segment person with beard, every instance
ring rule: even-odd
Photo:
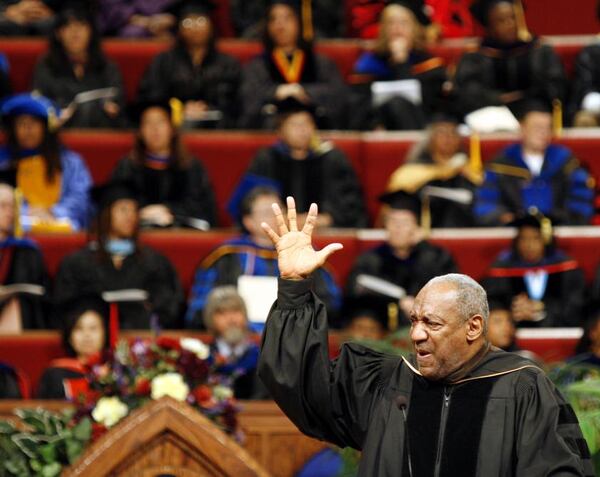
[[[490,300],[498,299],[510,302],[512,315],[518,327],[559,327],[580,326],[583,320],[585,280],[583,272],[576,261],[557,248],[553,238],[549,219],[536,213],[523,216],[514,221],[512,225],[517,226],[517,234],[510,249],[501,253],[491,267],[484,282]]]
[[[243,71],[241,90],[241,99],[244,109],[240,126],[255,129],[260,127],[271,128],[273,124],[274,103],[291,97],[304,104],[313,103],[316,107],[318,126],[324,129],[339,129],[344,126],[345,102],[347,89],[338,68],[331,60],[316,53],[310,41],[304,38],[306,31],[301,23],[301,16],[294,0],[273,0],[268,10],[263,53],[248,64]]]
[[[183,127],[232,127],[236,125],[239,115],[238,91],[241,79],[241,67],[236,59],[217,50],[214,26],[209,14],[215,5],[209,0],[195,1],[185,2],[178,13],[178,33],[177,40],[173,48],[156,56],[142,78],[139,89],[138,98],[141,102],[148,101],[166,101],[172,98],[178,98],[184,104],[183,119]]]
[[[177,273],[167,258],[153,249],[139,243],[139,213],[138,194],[132,182],[114,181],[95,187],[93,194],[97,209],[95,239],[79,250],[65,257],[60,264],[55,283],[54,301],[58,306],[64,305],[83,295],[101,295],[105,292],[136,291],[135,296],[128,300],[123,299],[118,305],[119,324],[122,329],[150,329],[154,316],[161,328],[179,328],[183,301],[183,293]]]
[[[244,301],[237,291],[236,286],[221,286],[213,289],[207,297],[206,306],[203,311],[204,325],[215,339],[210,348],[216,365],[215,372],[232,381],[234,396],[239,399],[267,399],[267,394],[256,374],[259,352],[259,347],[250,339],[246,307]]]
[[[532,38],[525,26],[521,0],[475,0],[470,8],[473,16],[485,28],[485,35],[476,51],[465,53],[458,63],[454,79],[455,91],[461,112],[465,114],[484,107],[506,105],[517,115],[522,102],[530,98],[539,98],[551,104],[554,100],[564,101],[566,94],[566,76],[560,59],[551,46],[543,44],[538,37]]]

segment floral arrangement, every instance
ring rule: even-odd
[[[116,424],[133,410],[152,400],[167,396],[194,406],[224,430],[240,441],[242,436],[237,426],[236,416],[238,409],[233,396],[232,383],[234,377],[215,372],[217,364],[211,355],[209,347],[196,338],[173,338],[161,336],[152,340],[137,339],[130,344],[124,340],[120,341],[106,360],[90,364],[88,377],[72,382],[72,398],[77,406],[77,416],[92,416],[94,438]]]

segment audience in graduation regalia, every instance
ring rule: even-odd
[[[418,2],[406,1],[398,1],[384,8],[381,17],[381,25],[374,51],[363,53],[355,65],[354,69],[357,85],[355,89],[363,106],[372,101],[373,108],[370,114],[359,127],[375,128],[384,128],[390,130],[406,130],[423,128],[443,97],[443,86],[448,78],[442,58],[434,57],[425,51],[424,26],[430,23],[430,19],[423,11]],[[386,82],[398,80],[417,80],[420,88],[411,98],[396,93],[390,98],[380,98],[372,92],[371,82]],[[360,109],[353,110],[353,114],[359,114]]]
[[[343,338],[348,341],[363,340],[377,341],[383,339],[387,333],[389,325],[389,321],[388,304],[386,299],[371,295],[365,295],[354,298],[350,298],[345,301],[342,313],[343,328],[342,333]]]
[[[48,306],[45,297],[48,291],[49,281],[42,254],[33,241],[15,236],[15,192],[13,186],[0,182],[0,287],[31,285],[41,287],[38,293],[32,293],[24,289],[4,292],[0,305],[0,333],[17,333],[23,330],[48,328],[45,316]]]
[[[330,142],[319,140],[315,117],[315,109],[309,104],[302,103],[293,97],[277,103],[277,130],[279,139],[274,145],[260,150],[248,168],[248,173],[268,178],[277,182],[283,198],[291,195],[295,197],[299,214],[306,214],[311,203],[316,202],[320,206],[319,227],[363,227],[367,225],[367,216],[362,189],[355,171],[343,152]]]
[[[133,184],[126,182],[112,182],[95,188],[93,193],[97,208],[95,240],[62,260],[55,281],[55,303],[60,306],[84,295],[100,295],[104,292],[117,292],[140,291],[148,293],[147,299],[139,298],[139,293],[130,301],[121,301],[118,305],[120,326],[124,329],[148,329],[153,323],[152,317],[156,316],[160,326],[164,328],[178,328],[181,324],[179,320],[183,301],[183,294],[178,276],[168,259],[151,248],[138,242],[139,224],[138,195]]]
[[[379,278],[403,289],[407,295],[400,299],[398,316],[402,325],[406,323],[416,294],[425,283],[435,276],[455,272],[457,267],[451,255],[445,250],[428,242],[424,237],[424,230],[419,226],[422,214],[419,199],[402,191],[382,195],[381,199],[387,206],[383,213],[384,226],[389,235],[386,242],[360,255],[356,260],[349,275],[346,288],[347,296],[354,297],[365,295],[374,295],[385,296],[388,292],[379,286],[374,287],[363,280],[366,276],[372,283],[371,277]],[[389,296],[388,303],[398,303],[398,296]]]
[[[45,35],[51,31],[55,12],[60,5],[60,1],[52,0],[0,0],[0,36],[32,36]]]
[[[522,13],[521,0],[475,0],[471,7],[474,18],[485,28],[485,35],[477,50],[463,55],[456,69],[455,80],[456,91],[462,112],[467,113],[488,106],[506,105],[517,114],[522,101],[532,97],[541,98],[549,102],[565,99],[566,85],[565,73],[560,59],[551,46],[542,44],[539,39],[530,35],[525,26]]]
[[[99,30],[103,35],[127,38],[158,38],[162,39],[171,38],[173,28],[176,22],[176,18],[172,11],[183,0],[98,0],[98,17]]]
[[[496,347],[511,352],[516,352],[521,350],[516,343],[516,328],[512,313],[510,301],[504,301],[496,299],[489,302],[489,314],[487,328],[487,336],[490,343]]]
[[[217,50],[214,26],[209,15],[214,6],[212,2],[195,0],[184,4],[178,13],[178,38],[173,48],[156,56],[140,82],[139,99],[143,101],[167,100],[173,97],[180,99],[184,104],[184,125],[191,127],[232,127],[237,123],[240,108],[238,94],[241,78],[241,67],[236,59]]]
[[[468,227],[473,225],[472,198],[482,178],[479,161],[470,160],[463,151],[462,140],[458,129],[460,120],[448,111],[433,114],[425,140],[415,146],[408,156],[406,162],[393,172],[386,188],[387,193],[402,190],[408,193],[428,197],[431,216],[431,226],[435,228],[444,227]],[[462,196],[455,197],[451,194],[458,191]]]
[[[279,273],[276,257],[276,252],[267,236],[261,228],[260,224],[265,221],[274,225],[271,205],[278,202],[283,207],[276,185],[272,181],[253,176],[246,176],[236,190],[228,208],[244,232],[241,236],[227,241],[211,252],[200,264],[195,274],[186,315],[186,327],[200,328],[202,323],[202,311],[206,306],[208,295],[215,286],[236,285],[240,276],[266,276],[277,277]],[[341,298],[341,292],[333,277],[325,268],[321,268],[314,275],[315,286],[333,319],[338,315]]]
[[[49,99],[35,94],[23,93],[11,97],[4,102],[0,109],[6,133],[6,145],[0,147],[0,176],[7,182],[18,187],[23,195],[23,204],[21,208],[21,220],[25,228],[31,228],[35,230],[58,227],[62,230],[79,230],[86,226],[89,209],[89,191],[92,181],[89,171],[81,157],[61,144],[58,134],[58,111]]]
[[[337,67],[333,61],[315,52],[311,42],[304,36],[307,32],[301,23],[300,13],[294,0],[273,0],[268,10],[263,53],[253,60],[244,68],[241,89],[241,98],[244,110],[241,123],[242,127],[250,128],[271,127],[273,122],[274,102],[292,98],[304,103],[314,103],[317,107],[318,125],[323,128],[338,129],[344,125],[347,88]]]
[[[116,64],[106,58],[101,48],[99,35],[96,29],[94,19],[88,10],[80,5],[66,8],[57,15],[53,30],[49,37],[49,51],[38,63],[33,74],[32,84],[34,89],[54,101],[62,108],[61,119],[64,125],[68,127],[90,128],[99,127],[118,127],[124,125],[124,94],[121,74]]]
[[[584,332],[575,349],[575,356],[568,361],[573,364],[592,365],[600,367],[600,314],[596,311],[589,320],[588,319],[584,326]]]
[[[486,164],[485,182],[478,190],[474,210],[476,221],[482,225],[498,225],[507,224],[533,207],[545,215],[552,216],[556,223],[562,225],[583,225],[589,223],[593,213],[593,201],[594,197],[593,182],[588,172],[582,168],[570,150],[561,145],[552,144],[552,114],[548,105],[543,102],[531,100],[523,108],[524,113],[520,120],[521,130],[521,142],[507,147],[497,158]]]
[[[143,226],[165,227],[176,226],[192,227],[205,230],[216,225],[216,208],[213,190],[210,180],[203,164],[189,153],[182,142],[179,130],[182,105],[176,98],[170,101],[142,103],[139,107],[139,128],[133,150],[118,163],[113,173],[113,179],[133,182],[138,193],[137,201],[140,208],[139,213]]]
[[[80,382],[84,381],[90,365],[101,363],[102,355],[109,343],[107,326],[108,316],[108,306],[100,297],[90,296],[82,296],[65,305],[61,311],[62,333],[63,348],[66,352],[66,357],[52,361],[41,377],[37,394],[39,399],[54,399],[77,398],[77,390],[81,390]]]
[[[239,399],[267,399],[268,393],[258,378],[256,371],[260,351],[258,345],[250,340],[246,305],[234,286],[220,286],[213,289],[208,297],[203,314],[205,327],[215,338],[211,346],[211,352],[216,365],[216,373],[232,380],[234,396]]]
[[[23,391],[23,384],[22,379],[14,368],[4,363],[0,363],[0,399],[18,399],[25,397]]]
[[[556,246],[552,233],[550,219],[537,214],[520,217],[512,223],[518,228],[512,247],[499,255],[488,272],[484,285],[491,300],[510,301],[512,314],[517,326],[537,327],[581,326],[583,315],[585,280],[584,275],[577,261],[568,256]]]

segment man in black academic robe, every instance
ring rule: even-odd
[[[384,355],[357,344],[344,344],[337,360],[329,361],[326,309],[311,290],[310,272],[341,246],[333,243],[316,253],[312,248],[311,235],[316,216],[315,206],[302,230],[298,232],[293,203],[288,204],[289,228],[281,215],[278,234],[265,226],[278,250],[281,275],[278,297],[267,321],[259,364],[259,376],[281,408],[304,433],[343,447],[349,446],[362,451],[359,476],[399,476],[523,477],[554,475],[593,476],[590,455],[573,410],[541,370],[530,361],[489,346],[485,333],[488,308],[485,292],[471,277],[454,274],[443,276],[429,282],[416,297],[411,316],[411,337],[417,354],[401,357]]]

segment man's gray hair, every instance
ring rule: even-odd
[[[214,331],[213,318],[215,314],[230,311],[241,311],[247,319],[247,309],[244,300],[238,292],[236,287],[232,285],[214,287],[208,295],[203,312],[203,321],[205,326],[208,331]]]
[[[448,283],[454,286],[457,292],[457,302],[458,312],[465,321],[475,315],[482,315],[486,329],[489,315],[489,306],[486,292],[480,284],[472,278],[463,274],[452,273],[436,277],[430,280],[425,286],[446,283]]]

